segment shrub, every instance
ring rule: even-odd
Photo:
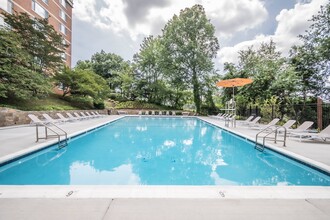
[[[165,109],[162,107],[154,104],[142,102],[136,101],[125,101],[127,102],[122,102],[115,106],[117,107],[114,108],[119,109],[157,109]]]
[[[65,97],[65,100],[69,101],[71,104],[81,109],[91,109],[95,106],[93,106],[93,102],[92,98],[83,96],[67,96],[69,97]]]
[[[105,103],[102,101],[94,101],[93,106],[94,104],[94,108],[99,109],[105,109]]]

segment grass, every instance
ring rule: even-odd
[[[25,101],[20,101],[6,100],[0,99],[0,107],[4,107],[26,111],[42,111],[63,110],[87,109],[89,109],[92,107],[86,105],[86,107],[83,102],[76,103],[78,102],[69,101],[69,99],[63,99],[62,96],[55,94],[51,94],[47,97],[42,99],[33,99]],[[170,110],[169,107],[138,101],[129,101],[123,102],[111,101],[105,101],[105,106],[109,109],[113,108],[118,109],[143,109],[164,110]]]
[[[0,105],[1,107],[5,107],[22,110],[27,111],[38,111],[65,110],[73,110],[78,108],[74,106],[69,102],[65,100],[61,99],[61,95],[51,94],[49,96],[43,99],[35,99],[24,101],[22,101],[0,100]]]

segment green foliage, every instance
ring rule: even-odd
[[[68,101],[73,106],[74,106],[79,109],[90,109],[94,108],[94,104],[93,106],[94,101],[91,97],[87,96],[75,95],[70,96],[64,97],[64,100]]]
[[[30,65],[31,60],[34,60],[31,57],[22,46],[21,38],[17,33],[5,28],[0,28],[0,97],[11,99],[29,100],[31,96],[36,97],[44,97],[50,90],[51,86],[50,84],[45,76],[35,71]]]
[[[243,78],[247,77],[253,79],[253,83],[242,87],[234,88],[236,96],[238,110],[241,113],[245,112],[247,107],[251,103],[266,103],[275,96],[277,101],[280,106],[280,114],[276,115],[281,118],[288,111],[285,107],[296,94],[298,88],[297,87],[298,79],[297,74],[294,69],[280,53],[276,49],[275,42],[271,41],[268,43],[263,43],[259,49],[254,49],[251,47],[246,50],[240,51],[239,63],[236,67],[234,64],[226,64],[225,66],[227,73],[224,77],[224,79],[239,77],[239,78]],[[224,101],[228,101],[232,96],[232,92],[233,88],[225,89],[224,97]]]
[[[263,120],[268,122],[272,120],[272,115],[273,117],[273,118],[278,117],[279,117],[280,113],[279,109],[279,105],[277,105],[278,101],[276,96],[273,96],[268,99],[262,101],[264,102],[260,103],[259,103],[261,114],[263,118]]]
[[[22,110],[29,111],[39,111],[43,110],[47,111],[54,110],[69,110],[78,109],[68,101],[62,99],[59,95],[52,94],[50,95],[45,97],[41,99],[31,98],[28,100],[0,99],[1,106],[6,107]]]
[[[164,107],[157,105],[149,103],[137,101],[129,101],[125,102],[122,102],[116,105],[115,108],[118,109],[156,109],[166,109],[166,107]]]
[[[69,93],[72,96],[81,97],[79,98],[85,99],[82,101],[89,97],[94,100],[104,99],[108,94],[110,92],[106,82],[102,77],[96,74],[91,70],[85,69],[87,70],[75,69],[77,70],[72,70],[66,67],[59,73],[54,77],[55,83],[63,88],[63,96],[67,96]]]
[[[299,75],[299,81],[300,89],[305,101],[309,94],[313,94],[315,97],[319,96],[330,97],[330,88],[325,86],[330,76],[329,65],[330,67],[330,3],[320,7],[321,8],[317,15],[314,15],[311,20],[312,24],[306,32],[305,34],[300,36],[301,40],[303,41],[303,45],[293,47],[291,53],[291,61]]]
[[[165,48],[164,55],[164,63],[170,66],[170,71],[166,72],[175,75],[175,79],[182,81],[187,85],[192,87],[193,91],[194,103],[195,103],[197,112],[200,112],[201,104],[201,92],[202,88],[201,81],[203,77],[209,75],[213,68],[213,64],[212,60],[216,55],[219,46],[217,38],[214,36],[215,32],[215,28],[214,27],[207,18],[204,9],[201,5],[196,5],[181,11],[179,16],[176,15],[168,22],[163,30],[163,39]]]
[[[65,48],[66,46],[63,42],[63,37],[54,30],[53,26],[48,23],[48,19],[32,18],[26,13],[17,13],[11,14],[7,13],[3,13],[4,19],[6,23],[10,26],[10,31],[14,32],[18,36],[19,42],[19,47],[23,50],[28,54],[29,54],[29,58],[27,67],[32,70],[45,75],[53,75],[60,69],[63,64],[61,54],[65,52]]]
[[[142,98],[149,102],[154,103],[160,104],[165,101],[164,95],[166,88],[165,84],[165,80],[163,80],[163,71],[161,67],[163,46],[160,37],[154,38],[151,35],[143,40],[139,53],[134,56],[134,60],[136,64],[136,68],[138,69],[138,74],[135,75],[138,81],[137,86],[138,93]]]
[[[95,107],[93,108],[100,109],[105,109],[105,105],[104,101],[98,100],[99,101],[94,101],[93,105]]]

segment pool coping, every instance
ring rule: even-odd
[[[304,199],[308,198],[323,199],[330,199],[330,187],[326,186],[168,186],[155,186],[133,185],[124,186],[108,185],[46,185],[2,185],[0,188],[0,198],[194,198],[217,199],[234,199],[238,198],[243,199]],[[34,153],[56,144],[56,140],[51,140],[0,158],[0,164],[16,159],[24,155]],[[267,143],[267,147],[272,150],[312,165],[322,170],[330,171],[330,167],[326,165],[286,150]],[[85,133],[87,133],[127,116],[123,115],[122,117],[103,122],[89,128],[67,135],[70,139]],[[200,117],[196,118],[244,138],[254,142],[252,138],[239,132],[233,130],[227,127],[220,126],[207,121]],[[172,117],[183,117],[181,116],[169,116]],[[152,115],[150,117],[158,117]]]

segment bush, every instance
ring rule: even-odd
[[[110,93],[108,97],[113,100],[121,102],[125,102],[129,100],[128,99],[124,97],[120,94],[116,93]]]
[[[91,109],[95,106],[93,106],[93,101],[91,97],[77,96],[67,96],[69,97],[65,97],[65,100],[69,101],[71,104],[81,109]]]
[[[94,107],[94,108],[99,109],[105,109],[105,103],[102,101],[96,101],[93,103]]]
[[[116,109],[156,109],[154,110],[161,109],[165,109],[161,106],[159,106],[154,104],[142,102],[136,101],[125,101],[127,102],[122,102],[115,106]]]

